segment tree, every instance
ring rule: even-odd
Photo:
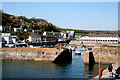
[[[25,40],[28,39],[29,35],[29,33],[24,31],[22,32],[17,32],[17,34],[18,38],[22,41],[23,40],[27,41]]]

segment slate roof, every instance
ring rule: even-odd
[[[38,36],[39,35],[31,32],[30,35],[32,37],[42,37],[40,35]]]

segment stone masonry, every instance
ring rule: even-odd
[[[0,49],[1,53],[0,56],[1,54],[3,61],[4,59],[15,60],[28,60],[43,61],[53,61],[64,49],[49,48],[2,48]]]
[[[116,47],[103,47],[99,48],[93,48],[92,50],[95,61],[95,63],[99,63],[100,60],[100,63],[107,64],[116,62],[118,59],[118,48]],[[85,51],[84,58],[84,63],[87,63],[88,65],[89,61],[89,52],[91,51]]]

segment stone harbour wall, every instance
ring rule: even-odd
[[[89,53],[92,52],[93,54],[93,58],[94,56],[95,63],[99,63],[100,60],[100,63],[107,64],[116,62],[118,59],[118,48],[116,47],[112,48],[114,47],[104,47],[100,48],[94,48],[90,51],[85,51],[84,58],[84,63],[90,64],[89,63],[89,59],[92,59],[88,57],[90,56]]]
[[[62,49],[50,48],[1,48],[0,50],[1,54],[0,55],[4,61],[4,59],[13,60],[28,60],[43,61],[54,61],[58,55],[61,55],[61,51],[62,52],[66,49]]]

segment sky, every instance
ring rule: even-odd
[[[46,20],[51,23],[57,26],[57,27],[64,28],[74,29],[85,30],[109,30],[111,31],[118,30],[118,3],[116,2],[2,2],[2,8],[3,12],[11,14],[18,16],[24,16],[28,18],[32,18],[32,17],[45,19]]]

